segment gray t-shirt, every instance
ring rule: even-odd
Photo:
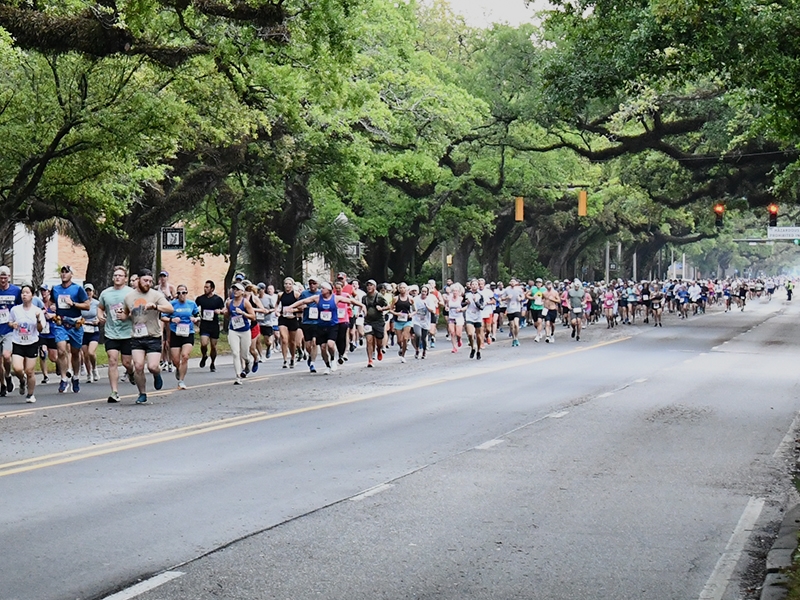
[[[169,304],[164,295],[155,289],[150,289],[145,295],[137,289],[130,292],[125,298],[125,304],[128,309],[132,323],[132,338],[156,337],[161,338],[162,332],[160,317],[160,313],[158,309],[145,309],[146,304],[151,303],[157,305]]]
[[[578,289],[571,288],[568,292],[568,297],[569,305],[571,309],[580,308],[583,310],[583,303],[585,295],[585,291],[582,287]]]

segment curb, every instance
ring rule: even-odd
[[[766,574],[762,588],[760,600],[783,600],[788,593],[787,584],[790,577],[784,572],[794,564],[793,558],[798,546],[798,532],[800,532],[800,503],[786,512],[776,539],[767,555],[766,564]]]

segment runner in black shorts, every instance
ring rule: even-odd
[[[200,368],[204,368],[206,364],[209,344],[210,346],[210,371],[215,372],[215,362],[217,355],[217,345],[220,334],[219,316],[223,311],[225,304],[222,298],[215,294],[215,283],[208,279],[204,285],[204,294],[194,299],[200,311],[199,329],[201,345],[201,355]]]

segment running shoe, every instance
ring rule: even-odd
[[[178,388],[182,390],[186,390],[187,388],[187,387],[184,381],[182,381],[182,380],[178,382]]]
[[[99,376],[96,368],[94,369],[93,370],[92,375],[94,382],[98,382],[99,380]]]
[[[421,358],[421,359],[425,359],[426,357],[426,351],[423,351]]]
[[[19,390],[19,394],[21,395],[25,395],[26,379],[21,379],[23,380],[20,380]]]
[[[258,371],[260,361],[255,361],[252,368],[252,372],[255,373]]]
[[[382,361],[383,357],[383,352],[379,350],[377,353],[377,359],[378,361]]]
[[[338,359],[338,363],[339,365],[343,365],[344,363],[344,361],[342,357],[340,356]]]
[[[292,369],[293,369],[295,365],[295,363],[294,359],[292,359],[289,366],[291,370]]]
[[[285,359],[283,362],[283,366],[282,368],[286,369],[288,365],[287,366],[287,362]]]
[[[116,391],[111,393],[107,400],[107,403],[116,403],[120,402],[120,398],[118,392],[117,393]]]
[[[50,377],[44,376],[41,381],[41,385],[44,385],[49,383],[49,378]]]
[[[207,362],[207,356],[202,356],[199,365],[200,368],[204,368]]]
[[[60,393],[64,393],[67,389],[69,385],[69,381],[63,380],[61,380],[59,385],[58,392]],[[2,395],[5,395],[5,388],[4,386]]]
[[[345,355],[342,357],[343,361],[347,362],[349,360],[347,355]]]
[[[147,395],[144,393],[140,393],[135,402],[137,404],[147,404],[148,402]]]
[[[234,382],[234,385],[243,385],[242,381],[241,380],[237,378]]]
[[[578,342],[580,341],[580,337],[578,334],[576,337],[576,341]]]
[[[401,356],[400,358],[400,362],[404,364],[406,363],[406,361],[405,356]]]
[[[30,394],[26,396],[26,403],[35,403],[36,401],[36,399],[34,395],[32,394]]]
[[[476,351],[473,347],[470,352],[469,358],[471,359],[475,357]]]
[[[157,390],[161,390],[163,386],[163,379],[160,373],[158,373],[154,375],[154,388]]]
[[[209,369],[211,373],[216,372],[216,368],[214,364],[215,363],[212,363]]]
[[[460,337],[458,340],[458,344],[457,344],[459,348],[462,347],[462,340]]]
[[[167,366],[167,371],[169,372],[173,372],[173,365],[170,361]]]
[[[372,360],[369,360],[367,366],[369,368],[374,368],[374,366]]]
[[[538,335],[534,338],[534,342],[538,343],[539,341],[540,343],[540,336]]]
[[[250,373],[251,371],[250,365],[249,361],[245,361],[245,365],[244,370],[245,375]]]
[[[308,366],[310,367],[312,363],[312,359],[311,359],[310,355],[309,355],[306,361]]]
[[[331,362],[331,363],[329,368],[331,372],[335,372],[337,369],[338,368],[335,362]]]
[[[481,360],[481,353],[479,352],[477,352],[476,356],[476,360]]]
[[[435,340],[432,340],[430,344],[430,348],[433,349],[435,349],[436,345],[435,347]]]
[[[87,374],[86,371],[85,365],[81,365],[80,368],[80,376],[84,376]]]
[[[240,374],[240,378],[243,379],[247,377],[247,372],[243,370]]]
[[[309,369],[311,373],[317,373],[315,365],[312,363],[311,365],[310,363]]]
[[[355,344],[351,342],[349,346],[349,349],[351,353],[355,351],[356,350],[356,346]]]
[[[73,393],[78,393],[80,390],[80,381],[78,377],[76,377],[72,379],[72,389]]]

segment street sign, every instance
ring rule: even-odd
[[[185,241],[184,228],[180,227],[161,228],[161,246],[162,250],[175,250],[182,251],[185,247]]]
[[[767,227],[767,239],[795,239],[800,238],[800,227]]]

